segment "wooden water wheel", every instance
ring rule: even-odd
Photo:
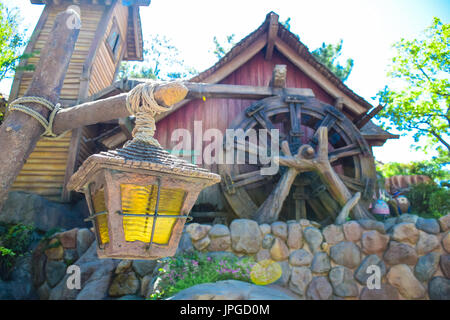
[[[261,175],[260,169],[267,165],[262,164],[259,157],[257,163],[250,164],[249,159],[255,147],[254,142],[247,138],[244,143],[235,140],[224,144],[224,156],[236,150],[245,150],[245,164],[219,164],[219,172],[222,177],[221,187],[230,206],[238,217],[255,219],[261,222],[270,222],[277,219],[286,220],[305,218],[327,224],[333,222],[351,195],[360,192],[361,196],[358,206],[353,209],[353,218],[372,218],[367,209],[372,199],[376,178],[374,160],[367,143],[353,123],[339,110],[312,97],[294,96],[274,96],[255,102],[237,116],[228,129],[242,129],[248,133],[250,129],[279,129],[279,149],[280,159],[293,154],[303,154],[305,161],[310,161],[320,149],[319,142],[321,136],[328,140],[327,161],[337,175],[337,184],[343,183],[348,194],[345,200],[337,198],[335,190],[324,182],[322,170],[311,170],[301,167],[300,171],[290,172],[289,161],[280,161],[280,167],[276,175]],[[262,138],[258,137],[258,147],[265,144]],[[269,146],[272,138],[269,134],[265,145]],[[278,213],[264,213],[264,211],[278,211]],[[327,127],[321,131],[319,127]],[[272,216],[267,219],[267,214]],[[268,151],[261,147],[264,152]]]

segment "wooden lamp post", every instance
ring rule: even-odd
[[[133,132],[133,139],[120,149],[101,153],[90,156],[70,179],[68,188],[84,193],[90,210],[89,220],[93,222],[98,245],[97,253],[100,258],[140,259],[154,259],[174,255],[176,251],[186,219],[201,190],[220,181],[220,176],[198,167],[169,153],[160,146],[157,140],[153,138],[154,130],[154,115],[169,109],[157,104],[153,97],[153,84],[146,83],[138,86],[128,95],[127,106],[130,112],[136,116],[136,126]]]

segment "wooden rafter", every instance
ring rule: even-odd
[[[279,17],[276,13],[271,13],[270,15],[267,36],[267,43],[265,57],[266,60],[271,60],[272,58],[275,42],[277,35],[279,23],[278,22]]]

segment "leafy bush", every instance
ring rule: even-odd
[[[411,189],[407,192],[406,196],[409,200],[411,204],[411,212],[427,218],[439,218],[449,213],[450,213],[450,191],[448,188],[444,188],[432,183],[422,183],[411,187]]]
[[[251,282],[250,275],[251,268],[255,262],[252,258],[245,258],[241,259],[235,258],[226,258],[216,259],[209,257],[205,254],[194,252],[190,252],[177,256],[163,259],[165,266],[159,270],[160,274],[160,283],[158,284],[159,290],[150,296],[152,300],[161,299],[172,296],[182,290],[198,284],[214,282],[233,279],[247,282]]]
[[[17,257],[21,256],[26,253],[33,239],[33,233],[34,229],[33,226],[26,225],[20,224],[8,226],[7,231],[1,234],[0,239],[1,244],[0,249],[1,254],[0,257],[0,276],[4,281],[9,279]]]

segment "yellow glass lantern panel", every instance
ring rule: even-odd
[[[121,184],[121,194],[123,217],[123,224],[125,240],[130,242],[135,241],[150,243],[154,218],[150,217],[126,216],[126,214],[143,215],[154,215],[156,206],[158,189],[157,185],[142,186],[129,184]],[[185,193],[182,189],[175,189],[161,188],[158,209],[158,215],[179,215],[184,201]],[[153,238],[153,242],[159,244],[167,244],[172,233],[172,230],[177,218],[163,217],[156,217],[155,230]]]
[[[108,220],[107,214],[103,214],[96,217],[96,225],[98,230],[99,240],[102,244],[109,243]],[[105,203],[104,189],[100,189],[100,190],[96,192],[93,196],[93,200],[94,212],[97,213],[107,211]]]

